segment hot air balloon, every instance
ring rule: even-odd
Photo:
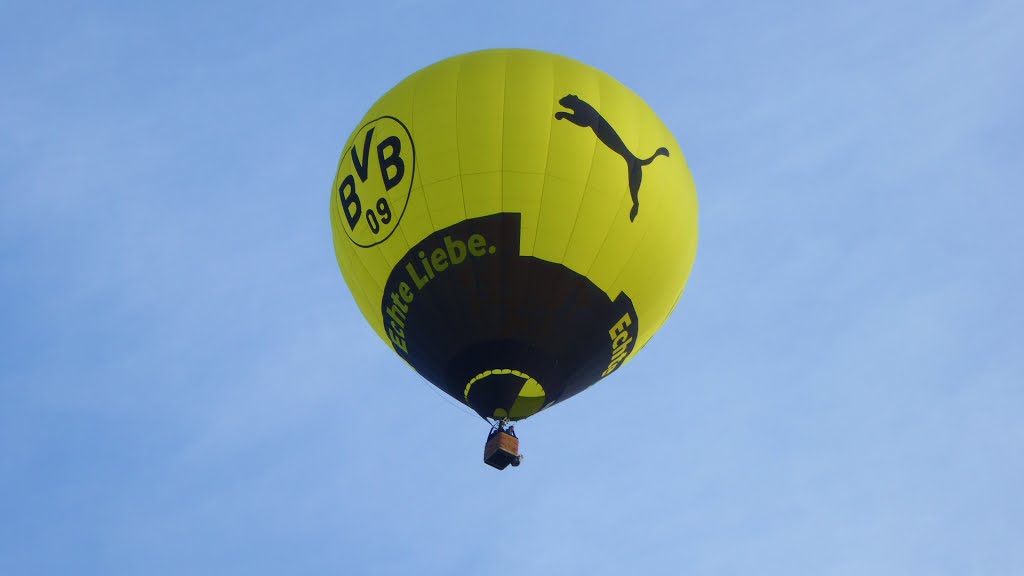
[[[643,100],[607,74],[566,57],[531,50],[499,49],[458,55],[418,71],[396,85],[372,106],[344,145],[331,192],[330,211],[336,257],[346,283],[366,320],[394,352],[429,382],[494,424],[484,459],[497,467],[518,463],[518,445],[505,427],[580,393],[629,362],[666,320],[682,293],[695,258],[698,228],[696,192],[685,160],[676,139]]]

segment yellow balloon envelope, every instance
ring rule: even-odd
[[[696,192],[681,149],[668,129],[639,97],[606,74],[568,58],[530,50],[489,50],[452,57],[412,74],[377,101],[345,144],[332,189],[330,210],[336,256],[345,279],[366,320],[395,352],[430,382],[486,418],[519,420],[568,398],[616,371],[639,351],[664,322],[681,296],[695,257],[698,233]]]

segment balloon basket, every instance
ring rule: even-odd
[[[523,457],[518,451],[519,445],[519,441],[517,437],[503,429],[499,428],[494,428],[491,432],[485,445],[484,456],[484,462],[489,465],[497,469],[501,470],[505,469],[508,465],[517,466],[521,463]]]

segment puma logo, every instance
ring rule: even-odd
[[[639,191],[642,179],[642,168],[650,163],[658,156],[669,156],[668,150],[663,147],[658,148],[649,158],[641,159],[630,152],[622,140],[613,128],[600,114],[595,108],[575,95],[569,94],[559,100],[559,104],[573,112],[559,111],[555,113],[555,120],[566,119],[580,127],[591,128],[599,140],[611,150],[623,157],[627,164],[628,172],[629,188],[633,203],[630,215],[631,222],[635,220],[639,210]]]

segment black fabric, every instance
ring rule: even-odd
[[[558,263],[520,255],[520,214],[504,213],[464,221],[432,234],[411,249],[391,272],[383,293],[382,314],[386,330],[390,329],[397,352],[429,381],[462,403],[468,381],[487,370],[514,369],[535,378],[546,391],[545,407],[579,392],[598,381],[613,363],[613,339],[609,333],[626,316],[630,322],[620,328],[629,336],[617,355],[628,354],[637,339],[638,321],[631,299],[622,292],[613,300],[587,278]],[[509,375],[501,378],[490,376],[470,393],[469,404],[479,415],[492,418],[496,407],[509,411],[525,380]]]

